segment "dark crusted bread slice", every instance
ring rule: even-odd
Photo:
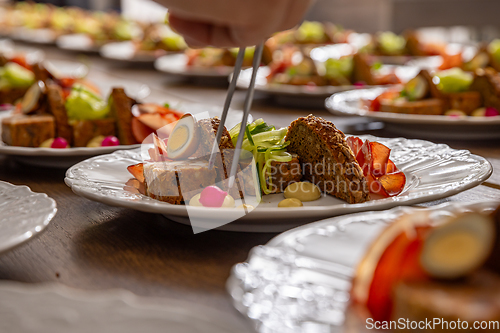
[[[500,76],[494,69],[490,68],[483,69],[478,69],[475,73],[474,80],[470,87],[470,91],[475,91],[480,93],[482,97],[483,101],[485,107],[493,107],[500,111]]]
[[[80,120],[70,121],[71,126],[73,133],[73,147],[86,147],[90,140],[98,136],[116,136],[115,124],[115,120],[111,118],[105,118],[107,119],[87,120]]]
[[[215,118],[202,119],[197,122],[200,133],[200,141],[199,146],[197,150],[193,155],[193,157],[205,157],[211,154],[213,146],[220,123],[220,119],[217,117],[213,117]],[[226,149],[235,149],[230,136],[228,130],[224,128],[219,146],[219,150],[222,151]]]
[[[125,145],[130,145],[138,143],[133,134],[132,129],[132,123],[133,115],[131,110],[134,102],[132,99],[127,96],[123,88],[113,88],[110,98],[110,112],[112,116],[116,121],[117,132],[120,144]]]
[[[368,85],[376,85],[377,83],[372,71],[369,59],[369,56],[364,54],[356,53],[353,57],[353,83],[359,82],[363,82]]]
[[[61,87],[57,84],[53,83],[49,83],[47,86],[47,96],[49,107],[49,112],[53,115],[55,119],[56,129],[56,136],[61,137],[65,139],[72,145],[72,130],[68,120],[67,112],[65,107],[63,91]]]
[[[352,151],[346,142],[344,133],[337,129],[334,124],[321,118],[310,115],[298,119],[291,124],[285,140],[290,143],[287,151],[298,155],[303,171],[304,179],[316,184],[324,192],[333,195],[350,203],[361,203],[369,200],[369,187],[361,169]]]

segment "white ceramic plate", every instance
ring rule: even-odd
[[[17,186],[4,182],[0,181],[0,254],[24,243],[41,233],[47,226],[57,211],[56,202],[45,194],[34,193],[27,186]]]
[[[193,67],[187,66],[188,57],[182,53],[178,54],[171,54],[163,56],[157,59],[155,63],[155,68],[160,71],[171,74],[188,77],[217,78],[227,78],[232,73],[234,68],[229,66],[209,67]]]
[[[270,241],[267,245],[254,248],[251,252],[247,262],[235,266],[227,283],[227,288],[237,309],[252,320],[257,331],[264,333],[340,332],[370,332],[365,326],[365,319],[348,308],[351,283],[355,269],[370,245],[381,231],[404,214],[422,212],[422,208],[399,207],[388,211],[360,213],[326,220],[300,227],[280,235]],[[458,203],[445,204],[426,209],[433,220],[471,210],[490,212],[498,206],[500,202],[470,204]]]
[[[239,332],[246,333],[252,332],[248,324],[213,309],[196,304],[171,299],[149,298],[137,296],[125,290],[117,289],[113,290],[87,291],[71,289],[60,284],[49,284],[31,285],[9,282],[0,284],[0,331],[5,332],[30,333],[136,333],[140,332],[155,333],[235,333]]]
[[[275,95],[281,95],[297,97],[297,96],[304,97],[326,98],[336,93],[360,88],[356,86],[314,86],[278,84],[271,84],[267,82],[267,77],[270,72],[270,68],[266,66],[259,68],[257,75],[255,86],[255,90]],[[395,70],[396,75],[400,78],[403,83],[414,77],[418,74],[418,69],[413,67],[403,66],[396,66],[386,65],[380,70],[389,72],[390,71]],[[247,69],[242,71],[237,83],[237,87],[244,89],[248,89],[253,69]]]
[[[386,88],[374,88],[370,89],[363,89],[336,94],[330,97],[326,101],[326,106],[329,111],[336,115],[345,116],[355,116],[366,117],[385,122],[388,129],[406,136],[424,136],[433,138],[467,140],[470,139],[479,139],[500,138],[500,116],[492,117],[466,117],[454,118],[447,116],[421,115],[416,115],[381,112],[374,112],[363,108],[361,101],[373,99],[382,93]]]
[[[57,38],[56,45],[60,48],[65,50],[83,52],[89,52],[93,53],[95,52],[99,52],[99,47],[95,45],[94,41],[86,34],[70,34],[68,35],[63,35]]]
[[[54,44],[56,40],[56,34],[53,30],[49,29],[30,29],[22,27],[18,27],[20,28],[15,28],[10,32],[9,37],[13,39],[36,44]]]
[[[168,53],[165,51],[161,51],[157,52],[153,51],[147,52],[145,51],[141,52],[137,50],[136,45],[132,42],[114,42],[105,45],[101,47],[100,51],[100,55],[105,58],[118,61],[130,63],[154,63],[157,58],[157,53],[161,54]]]
[[[323,218],[369,210],[380,210],[402,205],[408,205],[440,199],[479,185],[491,175],[492,167],[486,159],[473,155],[469,152],[455,150],[445,145],[418,140],[376,138],[368,135],[361,138],[377,141],[392,148],[391,158],[406,175],[407,183],[402,194],[396,197],[370,201],[362,204],[350,204],[330,196],[323,197],[317,201],[304,203],[304,207],[293,209],[283,209],[276,207],[283,198],[283,194],[265,196],[263,202],[249,214],[242,217],[236,209],[212,209],[200,207],[190,207],[189,212],[186,206],[169,204],[152,199],[140,194],[133,193],[125,188],[125,184],[131,177],[127,170],[127,166],[142,162],[140,150],[118,151],[113,154],[92,158],[74,166],[67,171],[65,182],[78,195],[113,206],[130,208],[146,212],[163,214],[174,221],[189,224],[189,217],[204,220],[207,226],[213,225],[213,221],[220,220],[230,221],[235,216],[242,218],[221,228],[226,230],[250,232],[279,232]]]

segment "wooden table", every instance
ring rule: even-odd
[[[44,192],[57,201],[58,213],[44,234],[36,239],[0,257],[0,279],[34,283],[56,281],[72,287],[90,289],[125,288],[139,295],[166,297],[197,302],[227,312],[232,316],[238,316],[225,290],[225,284],[232,266],[246,259],[251,248],[265,243],[276,235],[211,231],[195,235],[189,227],[172,222],[159,215],[148,214],[126,209],[114,208],[76,196],[63,182],[65,170],[47,169],[17,164],[6,157],[0,157],[0,179],[19,185],[27,185],[37,192]],[[148,84],[153,89],[152,98],[167,100],[174,98],[200,103],[222,105],[225,97],[225,87],[193,86],[179,79],[167,77],[150,69],[122,67],[92,55],[93,68],[108,73],[120,84],[121,79],[131,78]],[[394,136],[382,129],[367,131],[367,123],[354,118],[349,119],[334,117],[324,110],[290,109],[270,104],[266,97],[257,94],[252,113],[256,117],[262,117],[277,126],[285,126],[298,117],[313,113],[331,120],[347,133],[369,133],[381,136]],[[446,142],[455,148],[468,149],[489,159],[494,166],[496,172],[485,184],[450,198],[426,204],[431,205],[449,201],[461,202],[496,199],[500,201],[500,141],[495,141],[472,142]],[[76,55],[45,47],[48,58],[75,59]],[[237,92],[233,107],[241,110],[245,92]]]

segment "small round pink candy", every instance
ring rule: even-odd
[[[496,109],[492,107],[487,107],[485,111],[485,115],[483,116],[487,117],[491,117],[500,115],[499,111]]]
[[[69,147],[69,145],[66,139],[65,139],[61,137],[57,137],[59,138],[55,138],[51,145],[51,148],[60,149],[64,149]]]
[[[355,82],[354,85],[355,87],[360,88],[364,87],[366,85],[365,82],[359,81],[357,82]]]
[[[116,146],[120,145],[119,139],[117,137],[113,136],[109,136],[105,138],[104,138],[101,145],[104,147],[109,147]]]
[[[227,193],[216,186],[208,186],[201,192],[199,201],[203,206],[208,207],[218,208],[222,207],[222,206],[227,195]]]

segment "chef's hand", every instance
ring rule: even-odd
[[[169,22],[172,28],[184,37],[187,43],[191,46],[240,47],[258,44],[275,32],[289,29],[298,24],[314,0],[154,0],[169,8]]]

